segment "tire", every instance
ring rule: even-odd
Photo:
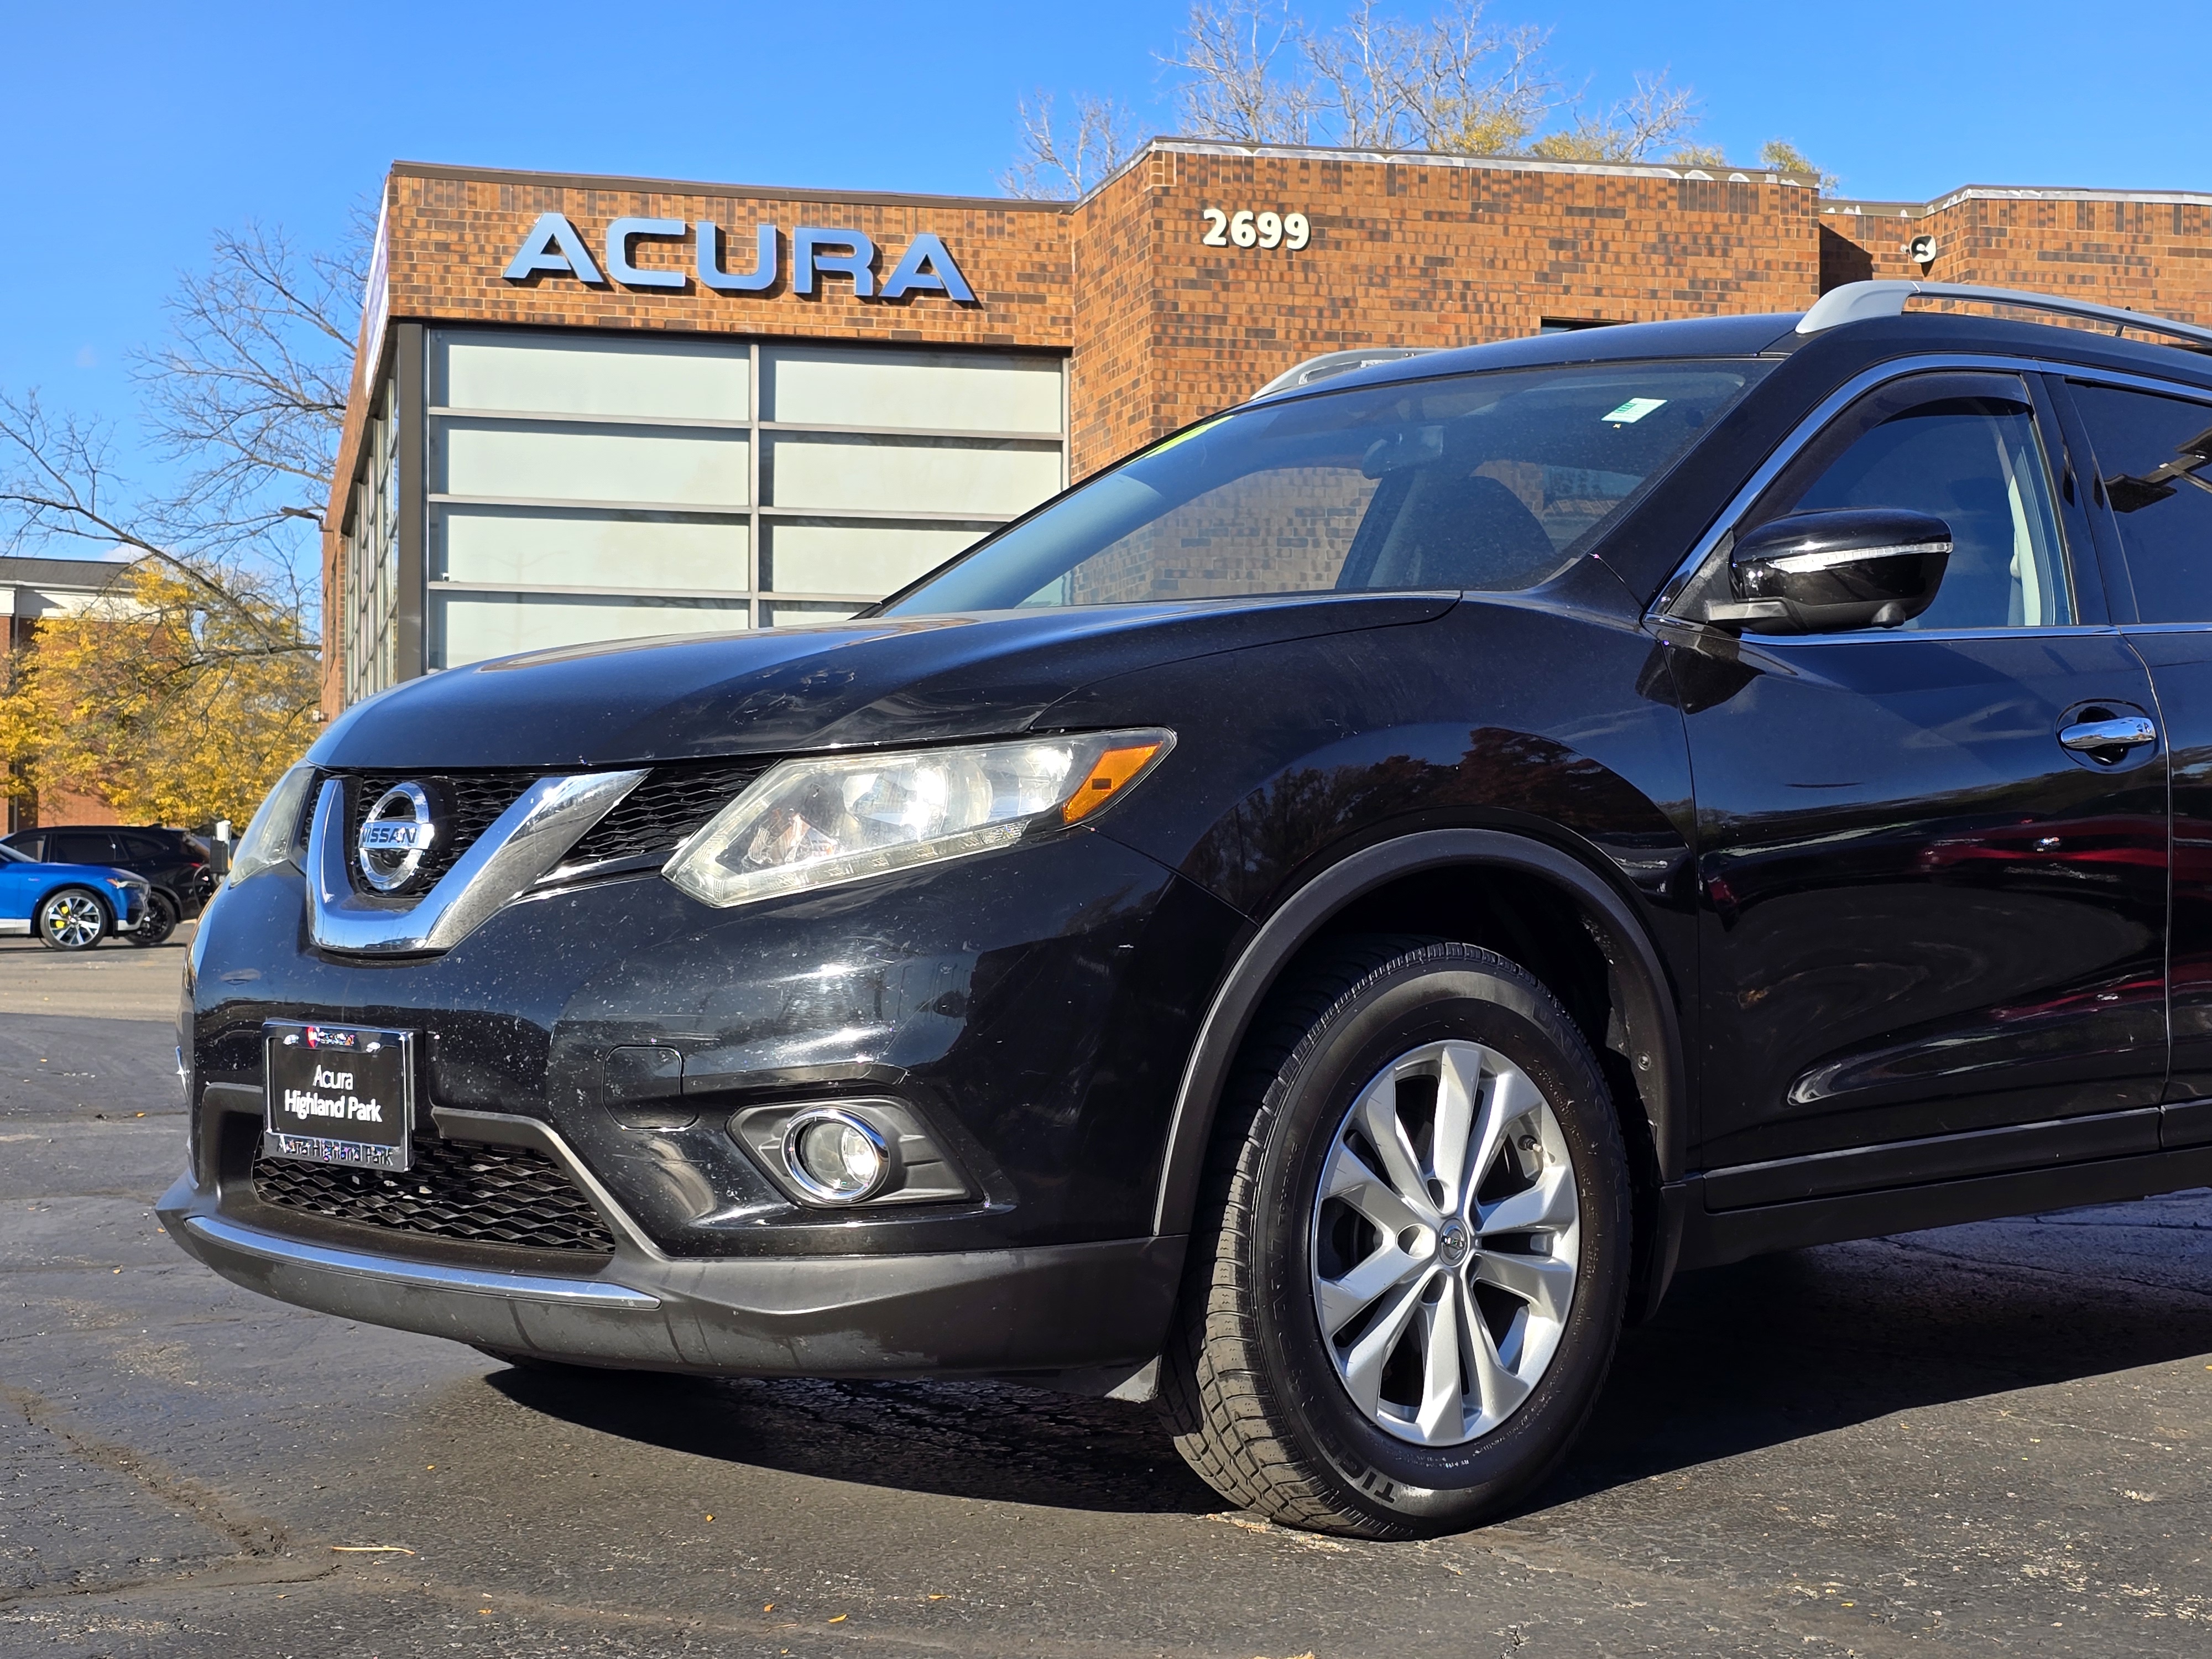
[[[48,895],[38,906],[33,927],[41,942],[50,948],[72,951],[94,949],[112,928],[112,913],[104,899],[87,887],[66,887]]]
[[[135,945],[153,946],[165,943],[173,933],[180,920],[177,906],[167,895],[155,890],[149,895],[145,915],[138,927],[121,936]]]
[[[1632,1263],[1631,1190],[1626,1158],[1612,1097],[1589,1048],[1556,999],[1518,963],[1471,945],[1393,937],[1349,939],[1276,993],[1259,1018],[1221,1104],[1173,1339],[1163,1370],[1161,1402],[1186,1462],[1229,1501],[1288,1525],[1369,1539],[1402,1539],[1462,1530],[1498,1513],[1539,1483],[1562,1458],[1593,1408],[1622,1327]],[[1495,1149],[1472,1179],[1455,1176],[1449,1148],[1457,1141]],[[1383,1127],[1407,1131],[1395,1159],[1378,1149]]]

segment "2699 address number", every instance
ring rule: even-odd
[[[1238,210],[1232,213],[1218,208],[1206,208],[1200,216],[1208,227],[1201,240],[1203,246],[1249,248],[1303,250],[1311,239],[1311,226],[1307,216],[1298,211],[1281,215],[1273,210]]]

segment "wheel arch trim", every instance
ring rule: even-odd
[[[1683,1046],[1663,964],[1644,927],[1626,901],[1601,876],[1566,853],[1524,836],[1497,830],[1462,829],[1419,831],[1352,853],[1314,876],[1275,909],[1239,954],[1207,1008],[1178,1087],[1156,1195],[1154,1233],[1182,1234],[1189,1229],[1219,1097],[1255,1016],[1285,969],[1327,924],[1355,900],[1401,878],[1451,866],[1510,870],[1533,875],[1565,890],[1598,930],[1620,985],[1622,1018],[1638,1073],[1638,1103],[1650,1123],[1662,1183],[1679,1181],[1685,1163]]]

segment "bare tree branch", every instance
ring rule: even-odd
[[[1389,59],[1394,74],[1393,92],[1404,113],[1407,143],[1412,147],[1469,155],[1518,153],[1548,114],[1558,88],[1542,63],[1547,34],[1528,26],[1504,31],[1484,27],[1480,0],[1456,0],[1421,29],[1395,27],[1399,50]]]
[[[158,506],[164,526],[192,526],[203,538],[221,531],[247,538],[267,527],[287,505],[319,521],[350,387],[352,360],[373,222],[357,210],[345,245],[336,253],[300,254],[284,232],[256,225],[216,234],[209,270],[185,275],[168,306],[172,337],[159,349],[137,354],[133,364],[159,453],[196,463],[176,497]]]
[[[1589,161],[1636,161],[1648,160],[1660,147],[1686,139],[1702,119],[1696,96],[1691,88],[1669,86],[1666,70],[1656,76],[1638,73],[1632,94],[1615,103],[1601,116],[1590,117],[1576,109],[1571,128],[1545,136],[1530,147],[1530,154],[1556,160]]]
[[[1036,199],[1078,199],[1112,174],[1135,149],[1138,137],[1132,112],[1114,100],[1079,94],[1074,100],[1075,120],[1073,131],[1062,131],[1054,121],[1052,94],[1041,89],[1017,106],[1022,137],[1016,161],[1000,179],[1000,188],[1008,196]]]
[[[0,453],[14,462],[13,469],[0,472],[0,513],[11,520],[6,542],[15,548],[61,539],[130,550],[168,568],[210,605],[230,613],[269,649],[289,652],[317,650],[314,641],[287,635],[266,617],[266,595],[260,585],[211,566],[210,560],[156,540],[111,513],[101,499],[110,478],[110,441],[106,428],[70,417],[51,418],[35,391],[19,396],[0,393]],[[129,565],[117,565],[117,580],[127,574]]]
[[[1310,141],[1324,101],[1309,78],[1276,73],[1275,62],[1288,48],[1295,62],[1305,36],[1304,26],[1280,0],[1196,0],[1192,8],[1180,54],[1160,61],[1187,76],[1176,91],[1179,110],[1188,131],[1197,135],[1258,143],[1304,143]]]

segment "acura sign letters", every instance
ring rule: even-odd
[[[632,289],[683,290],[695,276],[702,287],[723,294],[763,294],[773,289],[784,275],[784,234],[775,224],[761,223],[753,234],[750,270],[727,270],[724,232],[714,221],[696,224],[694,274],[673,266],[638,264],[641,244],[681,241],[692,228],[681,219],[623,217],[609,222],[604,240],[605,273],[565,215],[546,212],[537,220],[502,274],[508,282],[521,283],[540,276],[568,276],[593,286],[616,283]],[[957,304],[975,305],[976,297],[942,240],[933,233],[918,233],[878,286],[874,274],[878,252],[872,239],[858,229],[799,227],[789,234],[789,291],[811,296],[825,273],[849,276],[857,298],[898,301],[917,294],[938,294]]]

